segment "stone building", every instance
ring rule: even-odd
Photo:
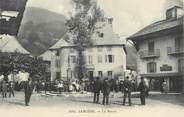
[[[166,13],[166,17],[164,20],[156,22],[144,28],[128,38],[128,40],[132,40],[136,47],[138,51],[138,56],[137,65],[139,74],[149,80],[150,89],[158,91],[163,90],[163,82],[167,84],[167,90],[170,91],[180,91],[182,90],[182,86],[184,86],[183,74],[184,70],[184,47],[183,26],[183,10],[182,6],[174,6],[167,9]]]
[[[95,31],[93,35],[92,36],[92,40],[93,44],[91,47],[87,47],[83,53],[83,55],[85,59],[85,66],[87,70],[86,77],[88,77],[91,81],[96,76],[112,78],[118,78],[119,76],[123,76],[126,69],[126,55],[124,50],[125,48],[125,42],[121,41],[117,35],[113,32],[112,27],[112,20],[111,18],[107,18],[103,21],[101,21],[96,24]],[[60,39],[55,45],[50,48],[51,53],[52,51],[51,62],[51,76],[52,80],[57,79],[62,79],[64,80],[73,79],[77,78],[76,71],[76,67],[78,60],[78,56],[77,52],[75,48],[76,46],[73,44],[69,42],[64,41],[64,39]]]

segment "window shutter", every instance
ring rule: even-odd
[[[70,56],[68,56],[68,64],[70,64]]]
[[[108,60],[108,56],[106,54],[105,56],[105,62],[106,64]]]
[[[147,63],[147,71],[149,74],[150,70],[150,63]]]
[[[114,63],[114,58],[115,58],[113,54],[112,56],[112,63]]]

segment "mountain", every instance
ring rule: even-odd
[[[66,18],[62,14],[58,14],[54,12],[48,11],[49,10],[33,7],[27,7],[25,11],[21,26],[19,32],[18,36],[18,40],[24,48],[28,50],[31,54],[37,56],[41,54],[56,43],[59,39],[61,39],[66,32],[66,25],[65,27]],[[132,45],[128,44],[126,48],[127,48],[127,65],[128,65],[132,66],[133,64],[136,68],[136,58],[137,58],[135,49]]]
[[[44,52],[45,51],[59,40],[66,32],[66,25],[65,27],[66,19],[64,15],[49,11],[48,10],[34,7],[27,7],[25,11],[24,15],[19,32],[18,36],[18,40],[22,45],[23,47],[29,51],[30,51],[31,54],[37,56]]]
[[[64,16],[61,14],[60,14],[50,11],[49,10],[35,7],[27,7],[25,10],[24,15],[24,19],[23,17],[22,23],[24,24],[29,21],[33,21],[33,23],[37,24],[44,23],[48,22],[57,21],[65,22],[66,20],[65,16]]]

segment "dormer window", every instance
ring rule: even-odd
[[[175,19],[176,17],[176,12],[177,12],[175,8],[170,8],[172,9],[168,9],[166,12],[166,19]]]
[[[176,7],[171,8],[166,11],[166,17],[167,21],[169,19],[176,19],[182,16],[183,16],[183,9],[181,7],[175,6]]]

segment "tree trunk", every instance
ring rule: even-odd
[[[85,62],[84,61],[83,50],[79,49],[78,52],[78,76],[79,80],[82,80],[84,76],[84,68]]]

